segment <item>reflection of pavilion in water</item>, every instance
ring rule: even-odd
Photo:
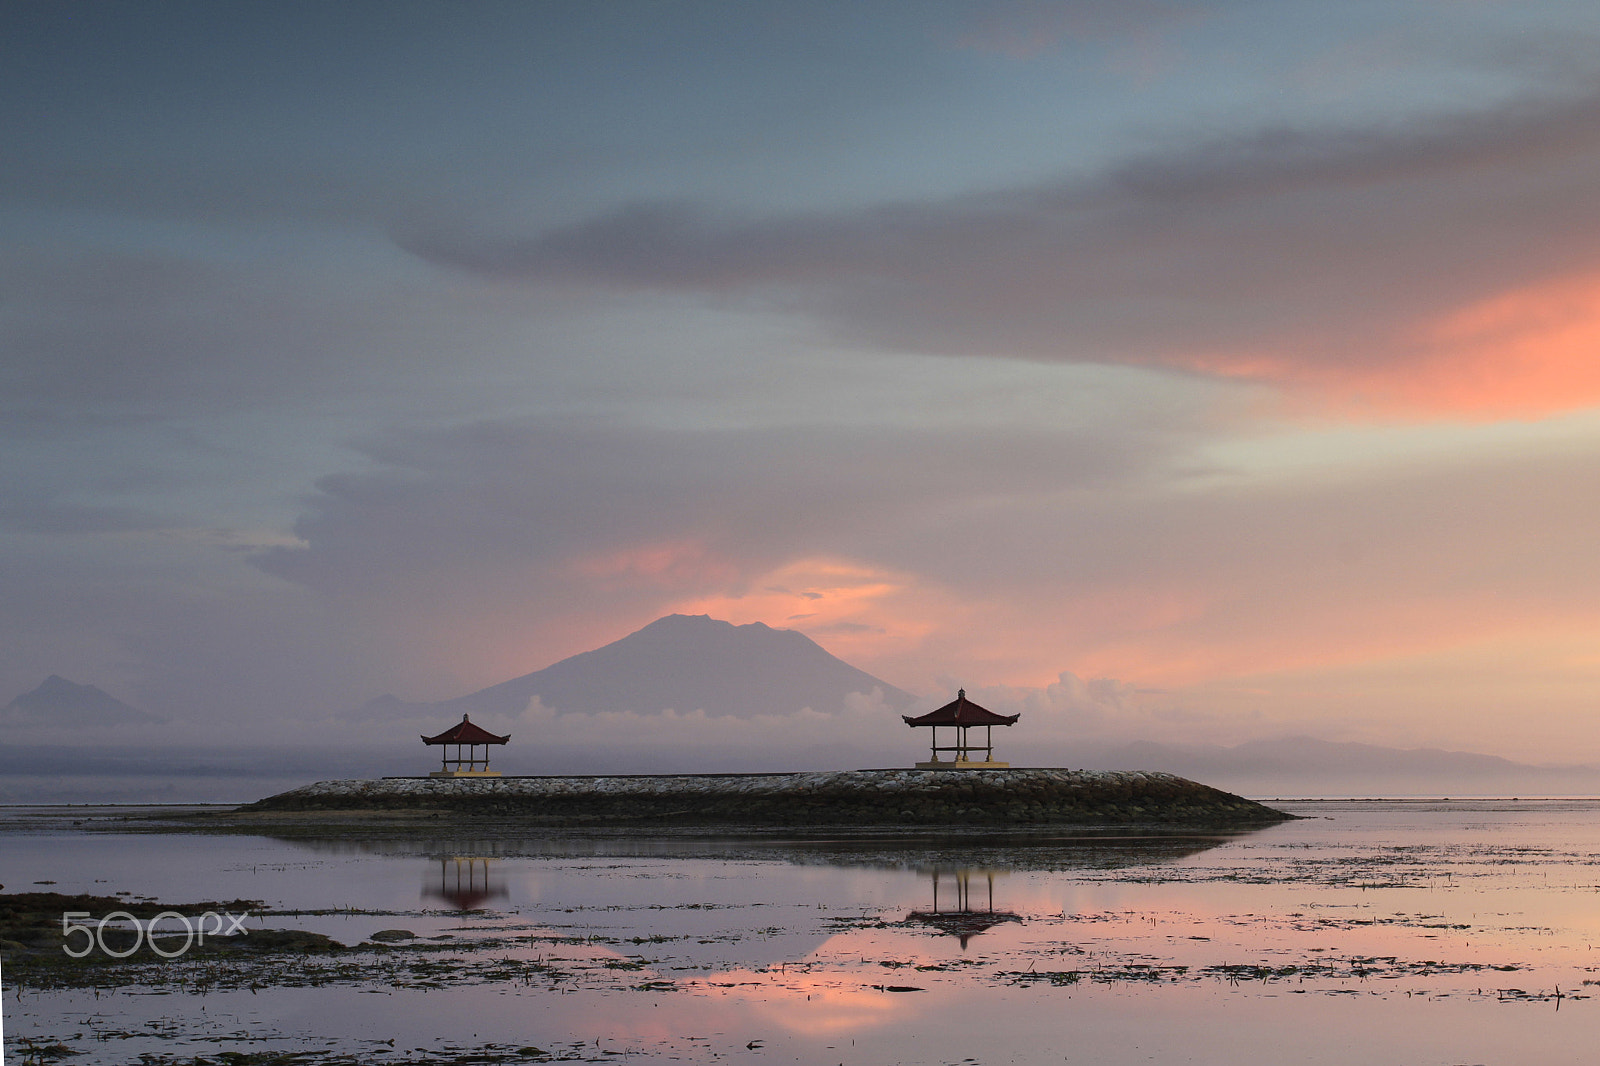
[[[506,886],[492,876],[491,859],[487,857],[459,856],[440,856],[437,884],[424,885],[423,898],[440,899],[452,904],[455,909],[466,911],[478,909],[491,899],[504,898],[508,895]]]
[[[933,899],[931,911],[914,911],[907,915],[907,922],[918,922],[959,938],[963,950],[970,938],[1007,922],[1022,922],[1021,916],[1013,912],[996,910],[994,904],[994,884],[999,871],[963,867],[948,871],[936,866],[931,868]],[[987,891],[975,909],[972,894],[974,874],[982,877]],[[941,903],[941,882],[945,873],[953,873],[953,882],[945,887],[944,899]]]

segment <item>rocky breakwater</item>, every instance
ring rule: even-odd
[[[1262,825],[1291,818],[1259,803],[1164,772],[1010,769],[953,771],[877,770],[771,774],[344,780],[318,782],[241,807],[240,813],[387,811],[412,811],[515,819],[545,825],[664,824],[823,825],[950,825],[1107,824]]]

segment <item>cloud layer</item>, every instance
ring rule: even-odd
[[[1569,491],[1600,476],[1590,453],[1552,445],[1537,453],[1285,478],[1176,468],[1173,438],[1150,430],[1141,449],[1121,426],[1114,446],[1083,435],[803,431],[691,432],[507,422],[435,434],[396,434],[368,448],[375,470],[327,478],[298,530],[305,543],[260,554],[257,565],[348,611],[360,628],[388,630],[399,644],[443,647],[482,684],[519,675],[675,610],[802,629],[836,653],[895,684],[924,693],[1003,680],[1047,692],[1039,663],[1169,691],[1126,701],[1130,713],[1197,711],[1193,687],[1218,679],[1337,670],[1544,633],[1600,629],[1600,593],[1586,565],[1600,498]],[[1115,688],[1098,697],[1074,696],[1082,706],[1115,704]],[[1292,708],[1274,707],[1271,720],[1304,725]],[[409,694],[442,698],[476,686]],[[1024,693],[996,697],[1032,706]]]
[[[430,262],[499,278],[703,292],[815,316],[849,343],[957,355],[1152,365],[1295,386],[1389,409],[1530,413],[1571,408],[1600,398],[1600,380],[1583,354],[1600,331],[1600,245],[1590,227],[1575,226],[1600,175],[1600,96],[1589,90],[1513,100],[1490,110],[1364,127],[1272,126],[1130,158],[1094,175],[932,201],[909,201],[840,212],[739,219],[684,202],[641,203],[524,237],[437,228],[409,233],[401,244]]]

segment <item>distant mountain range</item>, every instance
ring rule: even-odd
[[[14,699],[0,713],[0,723],[35,726],[66,727],[102,727],[139,724],[159,724],[164,720],[121,701],[92,685],[78,684],[52,674],[38,687]]]
[[[696,711],[718,716],[787,715],[804,708],[836,712],[852,694],[881,693],[888,715],[912,707],[913,696],[834,657],[801,633],[755,624],[737,626],[705,616],[670,615],[606,646],[570,657],[544,669],[457,698],[431,703],[405,701],[390,694],[368,702],[354,717],[389,720],[424,719],[443,725],[465,713],[486,720],[519,717],[534,698],[557,713]],[[1600,767],[1539,767],[1481,754],[1324,741],[1304,736],[1252,741],[1233,746],[1029,738],[1026,714],[1013,746],[1009,734],[1000,753],[1018,765],[1056,765],[1101,769],[1159,769],[1249,794],[1299,794],[1600,793]],[[544,750],[548,762],[621,772],[747,769],[736,752],[721,753],[714,766],[651,746],[635,746],[621,735],[604,752]],[[810,752],[808,760],[831,766],[899,765],[920,756],[921,737],[893,747],[853,746],[846,737],[835,750]]]
[[[715,747],[715,742],[674,746],[619,734],[603,745],[549,743],[507,751],[505,769],[514,773],[651,773],[908,766],[923,755],[925,737],[908,735],[894,715],[915,705],[915,697],[833,656],[802,634],[758,624],[737,625],[703,616],[671,615],[608,645],[487,688],[441,702],[411,702],[389,695],[371,701],[344,718],[421,726],[376,731],[378,738],[301,752],[262,747],[173,750],[154,734],[136,747],[137,727],[162,721],[101,691],[54,676],[0,710],[0,727],[14,729],[0,750],[0,798],[10,802],[79,795],[114,796],[113,779],[129,798],[149,794],[137,781],[152,776],[234,788],[241,775],[350,776],[412,766],[417,731],[434,732],[467,714],[487,724],[520,717],[533,699],[560,714],[630,711],[647,716],[669,709],[721,717],[790,716],[805,708],[829,714],[878,692],[887,728],[839,735],[825,744]],[[1600,768],[1592,766],[1531,766],[1496,756],[1434,749],[1402,749],[1297,736],[1222,746],[1073,738],[1026,713],[1018,727],[997,738],[999,756],[1017,765],[1162,770],[1252,796],[1471,795],[1600,795]],[[21,748],[21,737],[53,734],[55,727],[82,732],[72,746]],[[102,747],[98,730],[110,726],[135,727]]]
[[[1231,747],[1208,745],[1170,745],[1147,741],[1080,746],[1072,764],[1097,769],[1158,769],[1256,795],[1268,792],[1285,795],[1332,794],[1518,794],[1600,794],[1600,767],[1585,765],[1533,766],[1490,755],[1428,748],[1402,749],[1351,742],[1332,742],[1304,736],[1245,742]]]
[[[514,717],[521,714],[534,698],[560,714],[626,710],[646,714],[672,709],[684,714],[702,709],[708,715],[746,717],[764,714],[791,714],[805,708],[827,713],[841,709],[851,695],[869,696],[878,691],[887,706],[897,710],[911,706],[915,697],[840,660],[798,631],[774,629],[762,623],[735,625],[706,616],[674,615],[664,617],[613,643],[567,658],[543,669],[463,696],[434,703],[409,702],[389,694],[368,702],[357,714],[367,718],[452,717],[461,714]]]
[[[1302,735],[1270,740],[1254,740],[1234,746],[1175,746],[1143,741],[1116,746],[1102,756],[1129,764],[1153,759],[1211,771],[1249,770],[1262,773],[1353,771],[1368,773],[1451,773],[1478,776],[1523,772],[1537,768],[1495,756],[1438,749],[1399,749],[1354,742],[1331,742]]]

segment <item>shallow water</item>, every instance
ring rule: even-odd
[[[306,914],[252,917],[249,926],[312,929],[354,946],[381,929],[405,928],[423,945],[200,973],[195,962],[146,963],[115,990],[14,988],[8,973],[3,1002],[8,1053],[60,1042],[91,1064],[293,1049],[383,1063],[481,1053],[518,1061],[894,1063],[1421,1063],[1535,1066],[1581,1061],[1600,1036],[1600,936],[1600,800],[1348,801],[1278,803],[1305,819],[1235,836],[962,838],[901,835],[822,838],[659,836],[409,837],[351,842],[99,831],[105,811],[8,811],[0,823],[5,891],[124,892],[168,902],[243,898]]]

